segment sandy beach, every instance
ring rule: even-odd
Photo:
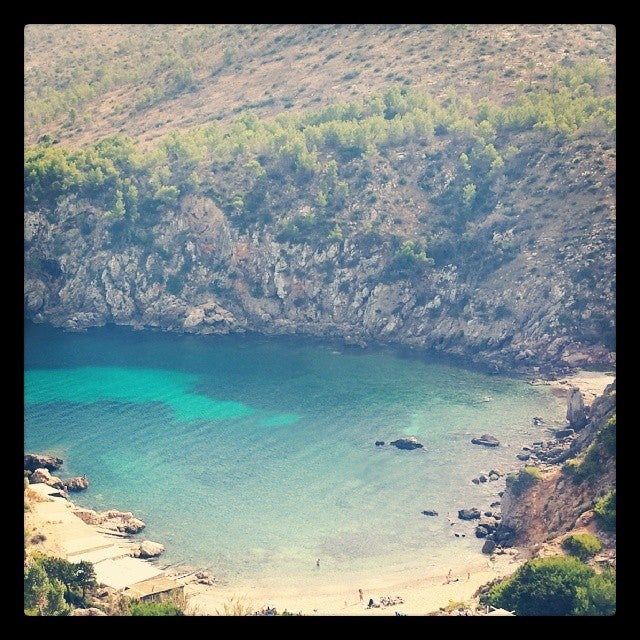
[[[303,589],[283,585],[242,583],[205,585],[193,581],[193,576],[177,578],[184,586],[189,614],[195,616],[230,616],[235,608],[254,612],[269,606],[279,613],[286,612],[308,616],[422,616],[432,614],[455,603],[471,605],[475,594],[480,587],[495,579],[511,575],[527,558],[515,549],[506,552],[489,557],[479,551],[477,557],[455,566],[446,566],[428,571],[419,566],[399,576],[372,575],[354,585],[348,576],[343,582],[332,581],[311,583]],[[30,488],[29,508],[25,513],[25,530],[30,538],[38,537],[42,540],[32,547],[48,554],[73,560],[88,558],[87,554],[101,553],[102,557],[126,554],[131,541],[119,539],[99,528],[85,523],[73,513],[73,504],[62,498],[52,498]],[[549,383],[551,392],[559,396],[573,386],[581,389],[587,407],[615,378],[615,373],[580,372]],[[396,605],[367,608],[369,598],[379,602],[383,596],[402,599]],[[150,566],[155,570],[162,565],[138,559],[141,580],[145,579]],[[358,591],[362,588],[362,600]]]

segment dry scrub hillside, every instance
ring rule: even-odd
[[[531,87],[545,80],[554,64],[585,62],[593,56],[613,69],[616,46],[615,25],[545,24],[360,24],[356,25],[298,24],[271,25],[259,24],[30,24],[25,27],[25,143],[32,144],[46,132],[66,146],[90,143],[112,134],[130,135],[148,146],[173,129],[184,130],[194,125],[216,120],[226,125],[241,112],[250,111],[259,117],[275,117],[278,113],[321,108],[334,102],[349,102],[386,90],[389,86],[424,87],[437,99],[455,94],[475,101],[484,96],[499,104],[514,98],[519,87]]]

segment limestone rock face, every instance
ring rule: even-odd
[[[579,454],[595,442],[598,448],[599,463],[590,481],[575,483],[572,475],[562,471],[564,464],[559,464],[544,471],[541,478],[521,494],[515,493],[507,486],[502,498],[502,518],[494,540],[504,546],[523,546],[540,544],[564,534],[588,521],[588,515],[599,498],[616,488],[616,454],[605,446],[599,444],[596,435],[616,413],[615,383],[606,388],[604,394],[594,401],[587,424],[575,437],[562,460]]]
[[[527,235],[509,228],[519,219],[493,212],[480,227],[489,246],[485,259],[460,253],[437,261],[419,277],[387,278],[397,252],[394,234],[383,233],[372,243],[356,233],[328,243],[314,239],[283,242],[277,220],[284,211],[310,212],[307,194],[302,189],[282,202],[273,190],[273,221],[258,225],[240,225],[208,195],[187,194],[155,214],[143,237],[127,242],[115,241],[112,221],[91,201],[71,195],[57,203],[55,211],[25,211],[24,310],[27,319],[77,331],[110,323],[184,333],[211,334],[250,331],[265,334],[303,334],[363,346],[375,344],[398,345],[461,357],[494,371],[515,370],[544,374],[587,365],[615,366],[615,352],[599,340],[603,324],[610,334],[615,320],[615,217],[605,208],[583,225],[571,229],[575,236],[541,246],[532,254],[526,247]],[[572,246],[570,270],[556,269],[557,253]],[[594,289],[572,271],[585,271],[587,263],[600,285]],[[355,190],[345,209],[362,212],[366,209]],[[506,246],[516,258],[495,262]],[[443,158],[445,166],[457,165],[458,152],[450,162]],[[582,236],[599,224],[594,238]],[[567,326],[575,326],[575,334],[567,333]]]

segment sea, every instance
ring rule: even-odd
[[[62,478],[87,474],[89,489],[70,495],[75,504],[98,511],[113,509],[130,512],[147,525],[135,538],[160,542],[166,549],[157,561],[164,567],[202,568],[224,585],[284,585],[301,589],[321,573],[324,581],[354,584],[371,573],[400,577],[423,570],[427,573],[480,556],[483,540],[475,536],[475,523],[458,519],[459,509],[497,511],[505,480],[473,482],[493,469],[505,474],[523,467],[516,457],[525,446],[550,437],[549,424],[564,424],[567,404],[544,387],[513,376],[495,375],[429,355],[386,348],[349,347],[299,336],[267,337],[253,334],[197,335],[109,326],[71,333],[43,324],[24,324],[24,453],[47,453],[63,458],[64,464],[55,474]],[[413,435],[424,447],[411,450],[399,449],[389,443]],[[470,442],[484,434],[495,436],[501,444],[493,448]],[[533,417],[543,418],[544,424],[535,426]]]

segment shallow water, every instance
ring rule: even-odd
[[[473,535],[474,525],[457,519],[458,509],[475,507],[486,511],[504,487],[504,480],[475,485],[471,479],[494,468],[509,471],[522,466],[515,458],[522,446],[549,436],[545,428],[532,426],[532,416],[563,422],[566,402],[525,381],[482,373],[439,360],[401,355],[390,350],[351,349],[295,338],[267,338],[256,336],[196,336],[108,327],[73,334],[40,325],[25,326],[25,452],[53,453],[66,461],[58,476],[89,475],[89,490],[71,495],[76,503],[99,511],[114,508],[132,512],[148,525],[138,536],[165,544],[162,564],[183,564],[206,568],[222,582],[273,581],[296,588],[321,573],[327,583],[372,572],[400,575],[419,566],[427,569],[476,556],[483,543]],[[389,445],[390,440],[414,434],[425,448],[406,452]],[[485,433],[498,437],[501,446],[490,448],[472,444],[470,439]],[[434,518],[421,514],[425,509],[438,511]]]

